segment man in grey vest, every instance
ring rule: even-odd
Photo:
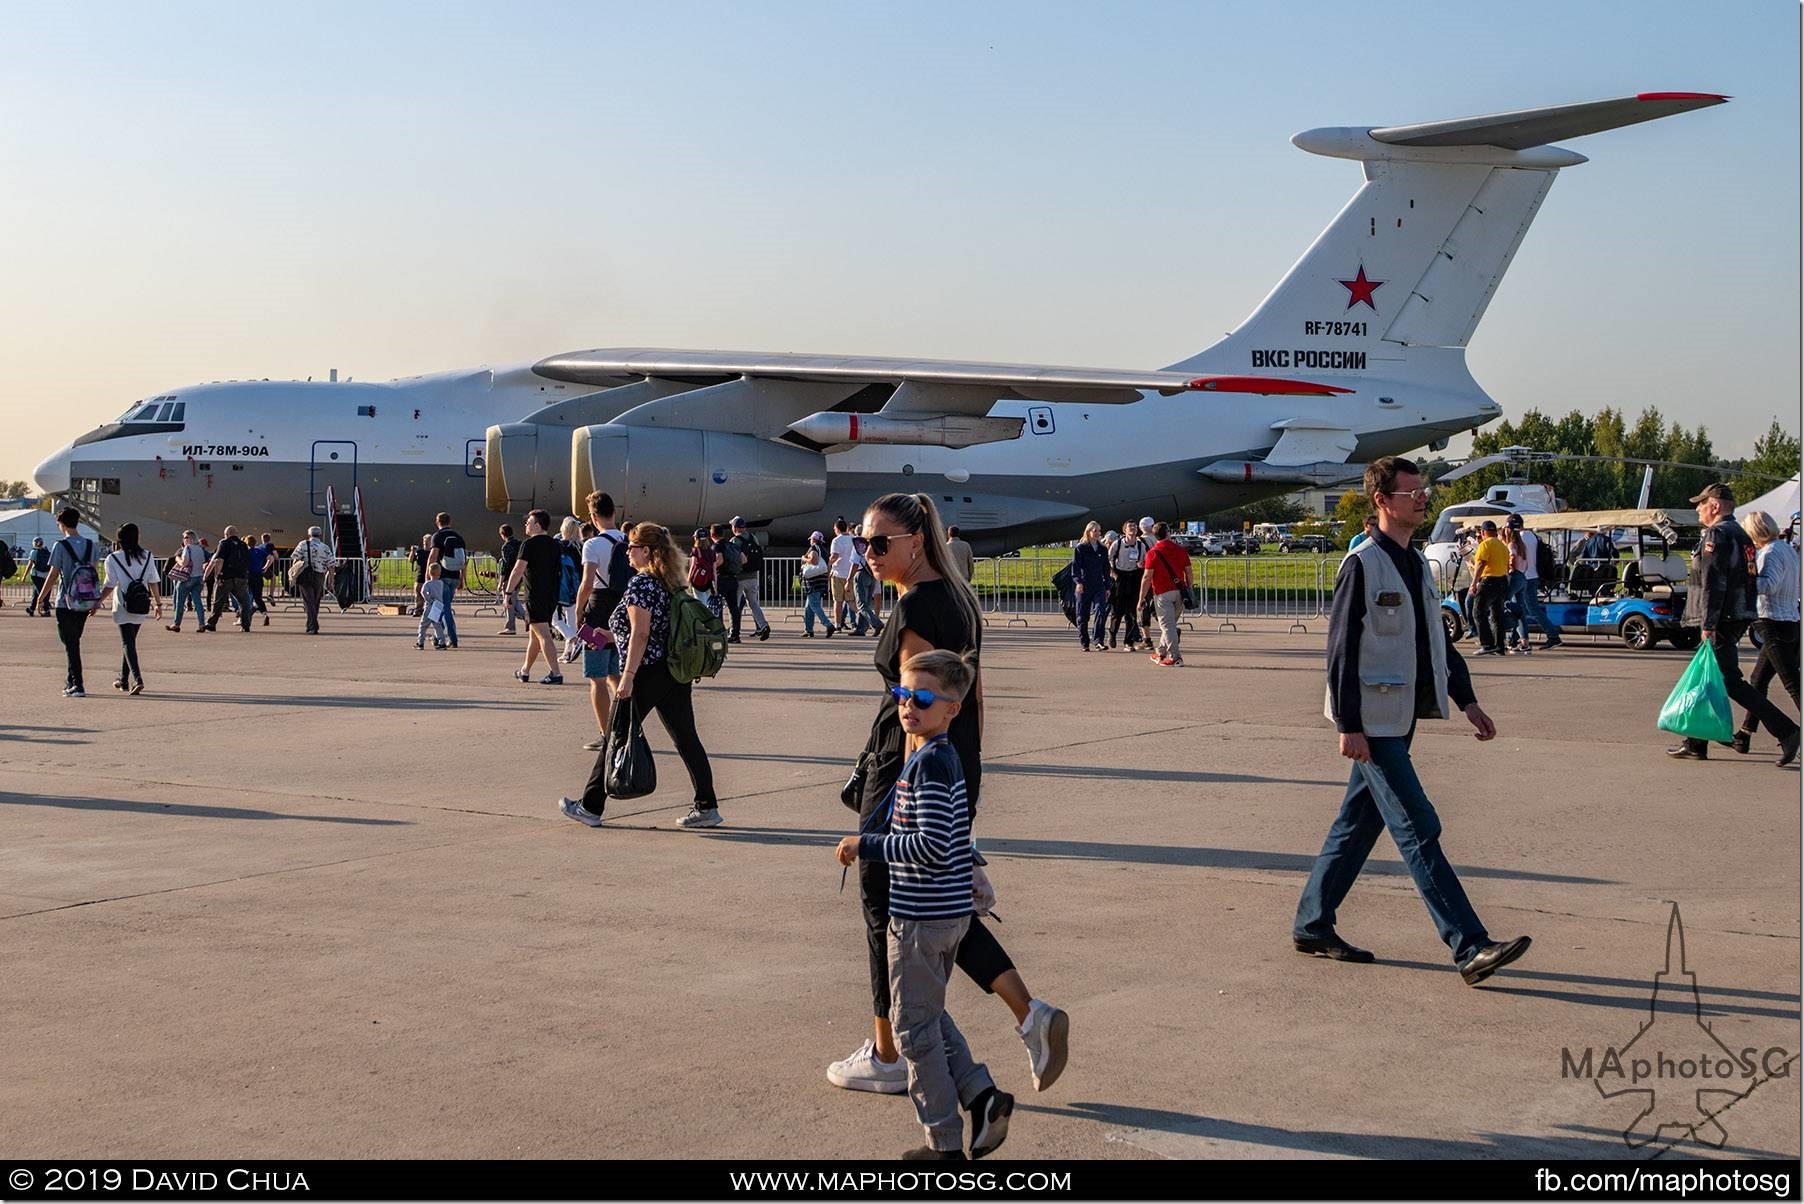
[[[1467,667],[1445,636],[1432,575],[1425,558],[1408,544],[1412,533],[1426,518],[1429,493],[1413,460],[1387,456],[1367,466],[1363,485],[1377,512],[1378,531],[1342,562],[1335,584],[1330,624],[1325,715],[1337,724],[1341,754],[1356,763],[1340,809],[1299,901],[1292,932],[1298,952],[1349,962],[1373,962],[1373,954],[1343,941],[1335,931],[1336,914],[1381,832],[1388,829],[1466,984],[1474,986],[1526,952],[1531,938],[1492,942],[1440,845],[1441,824],[1416,775],[1408,752],[1418,718],[1449,718],[1449,693],[1484,742],[1495,738],[1495,726],[1476,701]]]

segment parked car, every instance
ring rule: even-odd
[[[1326,536],[1310,534],[1298,535],[1293,534],[1280,544],[1280,551],[1287,553],[1296,552],[1325,553],[1330,550],[1330,543]]]

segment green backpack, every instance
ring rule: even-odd
[[[666,663],[673,681],[688,683],[703,677],[716,676],[727,656],[726,628],[705,603],[689,591],[675,592],[670,599],[672,609]]]

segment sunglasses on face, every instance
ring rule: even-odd
[[[888,554],[891,548],[892,541],[907,538],[914,533],[903,533],[898,535],[878,534],[869,536],[866,541],[869,552],[873,553],[880,557]]]
[[[1394,498],[1407,498],[1417,501],[1426,501],[1431,495],[1433,490],[1432,486],[1425,486],[1415,490],[1407,491],[1390,491],[1388,495]]]
[[[919,709],[931,708],[938,701],[943,700],[946,696],[930,690],[913,690],[898,685],[889,688],[888,693],[899,703],[912,700]]]

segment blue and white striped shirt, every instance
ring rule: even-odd
[[[1768,543],[1757,551],[1758,580],[1757,612],[1759,617],[1777,621],[1800,621],[1800,562],[1798,552],[1783,538]]]
[[[867,834],[860,838],[859,857],[888,862],[890,874],[889,915],[909,921],[953,919],[973,914],[970,815],[960,757],[944,737],[936,737],[909,760],[897,782],[888,833]]]

